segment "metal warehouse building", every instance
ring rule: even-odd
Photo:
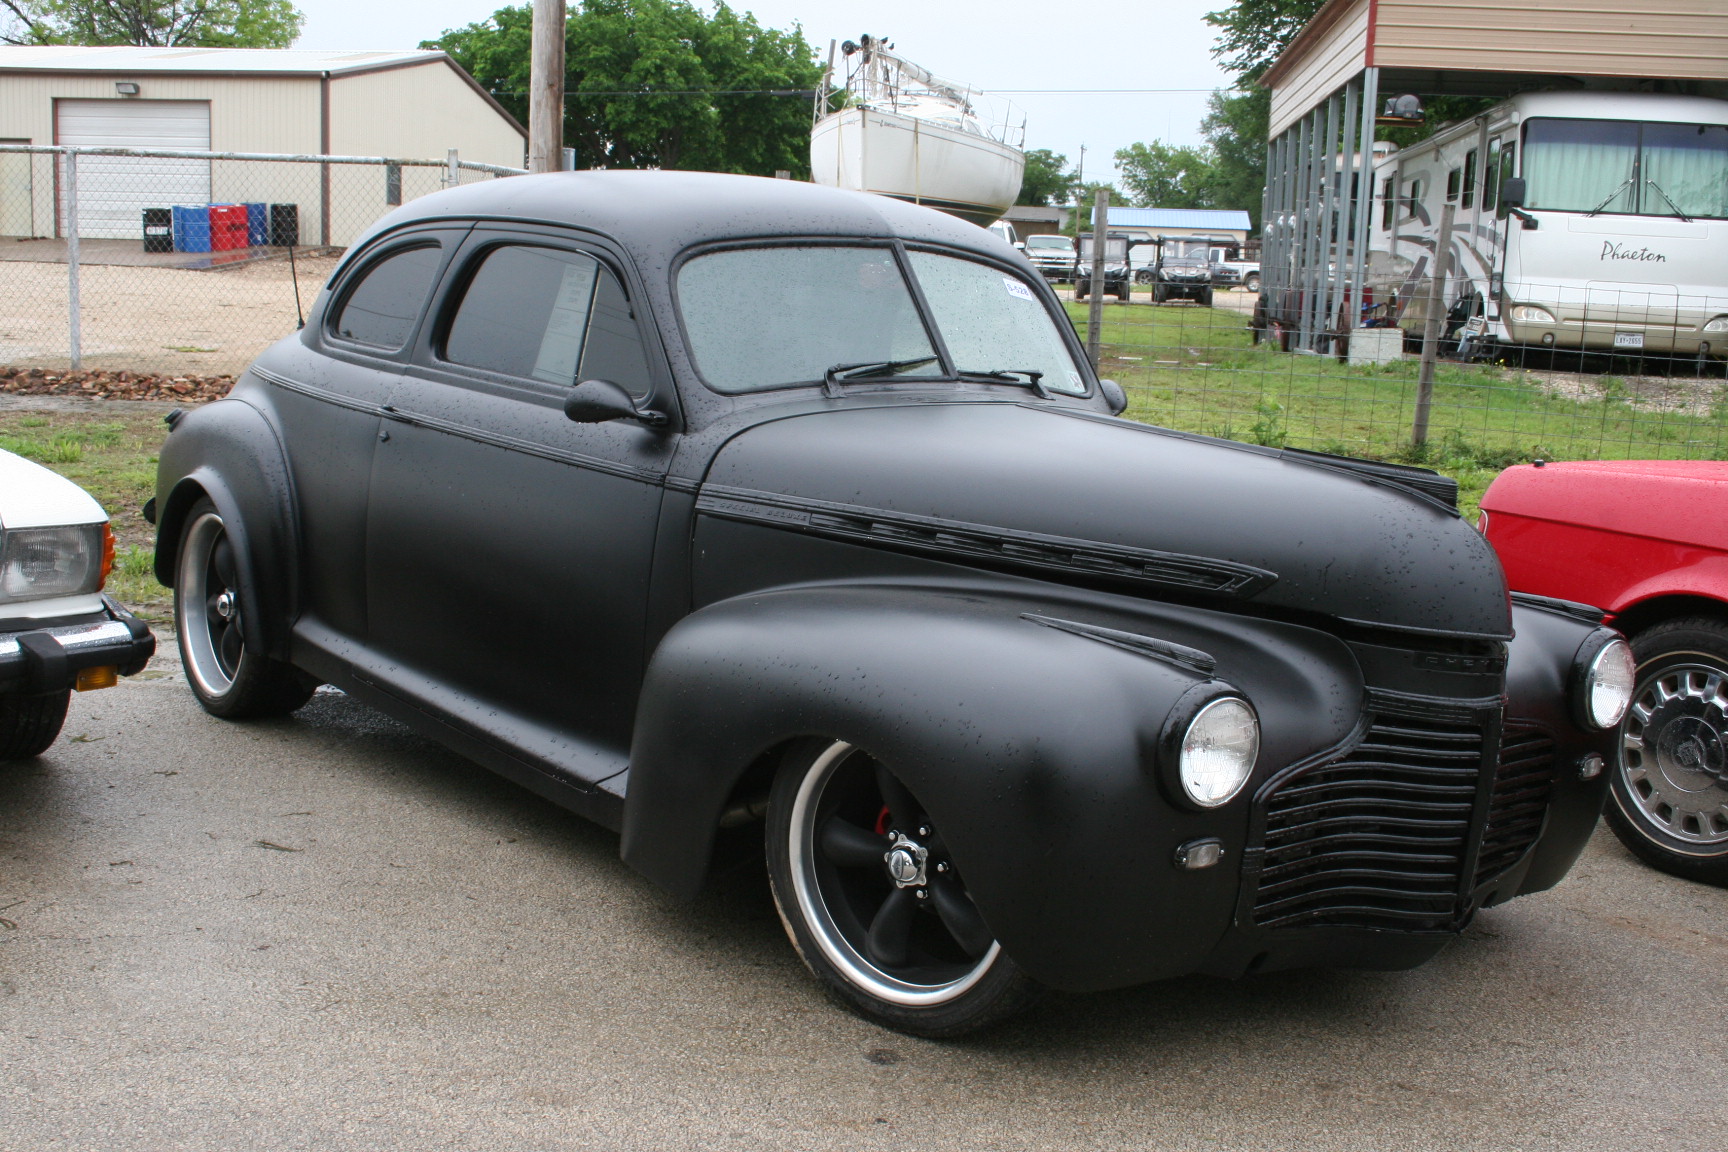
[[[515,167],[524,163],[525,129],[441,51],[340,52],[250,49],[66,47],[0,47],[0,144],[48,144],[305,155],[380,156],[409,159],[441,158],[454,148],[463,160]],[[141,208],[214,202],[297,202],[305,243],[342,244],[392,201],[380,169],[343,170],[333,165],[288,165],[92,156],[80,158],[77,188],[81,236],[137,237]],[[65,202],[60,168],[51,182],[33,175],[27,156],[0,155],[0,235],[58,235]],[[362,194],[366,208],[350,207],[350,200]]]

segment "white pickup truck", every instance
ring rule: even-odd
[[[146,625],[100,591],[113,561],[113,540],[103,508],[78,486],[43,467],[9,452],[0,451],[0,762],[40,755],[55,741],[64,721],[71,692],[111,686],[118,676],[140,671],[154,651],[155,641]]]
[[[1258,261],[1231,261],[1226,258],[1227,249],[1215,248],[1210,251],[1214,287],[1240,287],[1251,292],[1259,292],[1261,279],[1261,267]]]

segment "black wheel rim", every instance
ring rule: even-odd
[[[914,796],[887,769],[846,742],[834,742],[818,756],[802,782],[791,813],[790,858],[798,910],[823,954],[852,984],[877,999],[909,1007],[929,1007],[952,1001],[971,989],[988,970],[1000,951],[949,858],[940,831]]]

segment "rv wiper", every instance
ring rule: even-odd
[[[932,355],[918,358],[838,364],[828,368],[824,378],[824,388],[827,395],[836,398],[839,394],[838,385],[843,382],[885,376],[892,376],[900,372],[938,361],[939,357]]]
[[[1020,377],[1025,377],[1032,389],[1040,398],[1047,399],[1052,398],[1040,382],[1044,372],[1024,369],[997,369],[995,370],[962,370],[957,374],[962,381],[983,381],[1013,383],[1021,383]]]
[[[1646,184],[1656,190],[1680,219],[1684,222],[1691,223],[1691,219],[1680,209],[1656,181],[1646,178]]]
[[[1627,177],[1614,191],[1585,216],[1592,217],[1596,216],[1624,191],[1635,182],[1635,173]]]

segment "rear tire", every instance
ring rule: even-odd
[[[1709,617],[1673,619],[1647,628],[1631,640],[1638,666],[1632,706],[1620,729],[1620,756],[1611,780],[1611,799],[1606,812],[1609,827],[1632,853],[1659,870],[1700,882],[1728,888],[1728,625]]]
[[[1077,280],[1075,284],[1074,297],[1075,301],[1081,301],[1085,300],[1088,294],[1090,286],[1090,282],[1086,280]]]
[[[1243,280],[1243,286],[1246,291],[1257,293],[1260,291],[1261,279],[1258,274],[1250,274]]]
[[[1201,293],[1196,300],[1201,306],[1209,308],[1213,307],[1214,295],[1214,289],[1211,287],[1206,287]]]
[[[980,1029],[1022,1009],[1036,997],[1039,987],[1012,962],[985,926],[927,811],[885,765],[845,741],[822,739],[802,742],[787,753],[770,794],[766,850],[772,893],[788,936],[810,970],[845,1004],[878,1024],[921,1037],[950,1037]]]
[[[60,733],[68,709],[70,691],[63,691],[41,695],[0,695],[0,761],[24,760],[38,756],[52,745]]]
[[[179,647],[187,682],[206,711],[227,720],[285,715],[306,704],[317,684],[290,664],[275,661],[245,642],[246,613],[253,609],[239,578],[237,559],[225,522],[209,499],[199,500],[187,515],[175,577],[175,615]]]

